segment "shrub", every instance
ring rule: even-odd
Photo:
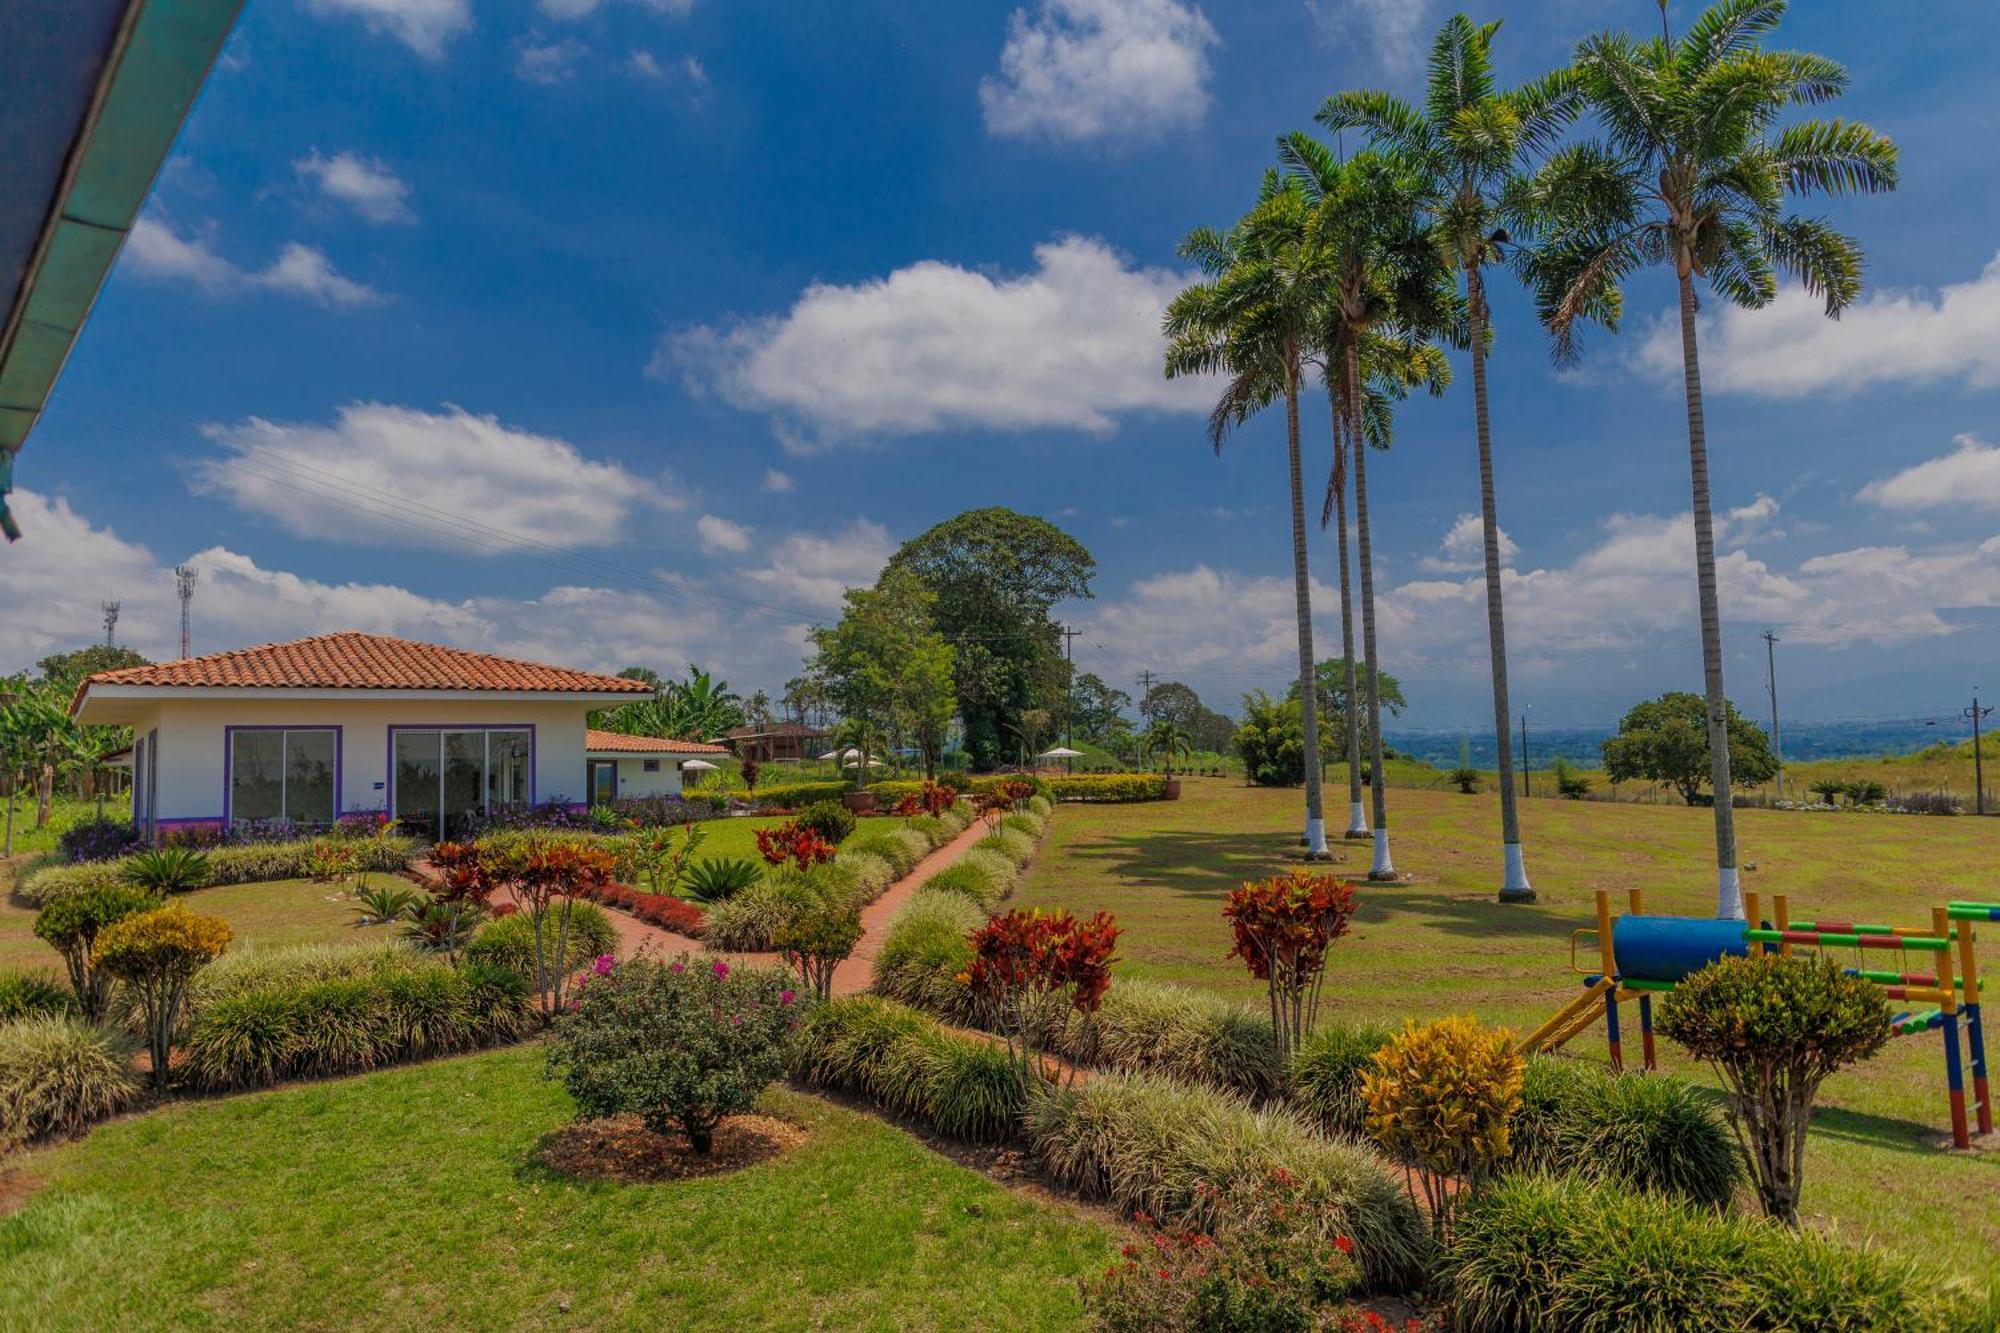
[[[1452,770],[1446,774],[1446,781],[1457,787],[1461,794],[1471,795],[1478,792],[1482,776],[1478,770],[1463,766]]]
[[[702,938],[707,930],[707,914],[699,907],[685,900],[667,895],[636,894],[630,896],[626,904],[633,915],[646,922],[693,939]]]
[[[617,840],[613,854],[629,864],[629,878],[641,878],[655,894],[671,894],[677,891],[691,867],[693,855],[706,839],[707,831],[691,819],[678,826],[655,824],[639,827]],[[615,873],[628,874],[622,864]]]
[[[881,828],[853,838],[844,849],[843,855],[859,853],[880,857],[891,865],[897,878],[908,875],[930,851],[929,843],[920,835],[905,828]]]
[[[0,1024],[25,1018],[66,1015],[76,1008],[72,993],[50,978],[37,974],[15,971],[0,972]]]
[[[1353,1025],[1334,1023],[1319,1027],[1292,1052],[1290,1062],[1293,1107],[1331,1133],[1359,1138],[1365,1134],[1366,1105],[1361,1094],[1363,1078],[1373,1067],[1374,1054],[1394,1037],[1393,1029],[1381,1024]]]
[[[183,892],[208,884],[208,858],[204,855],[186,847],[163,847],[135,854],[123,863],[122,873],[127,883],[160,894]]]
[[[1143,1211],[1169,1225],[1203,1229],[1212,1224],[1215,1202],[1264,1180],[1277,1167],[1297,1180],[1302,1192],[1294,1224],[1301,1232],[1326,1240],[1343,1235],[1353,1240],[1353,1255],[1371,1286],[1403,1290],[1420,1280],[1432,1248],[1426,1224],[1390,1166],[1372,1148],[1324,1138],[1290,1114],[1256,1111],[1236,1095],[1146,1076],[1098,1075],[1065,1089],[1044,1089],[1030,1100],[1024,1127],[1033,1155],[1057,1180],[1087,1195],[1107,1199],[1122,1211]]]
[[[123,1032],[60,1015],[43,1015],[0,1024],[0,1147],[22,1144],[52,1135],[72,1133],[131,1104],[139,1094],[141,1084],[131,1065],[136,1046]]]
[[[1161,773],[1116,773],[1111,774],[1084,774],[1057,776],[1047,780],[1047,797],[1054,801],[1097,802],[1126,802],[1164,799],[1167,779]]]
[[[1270,1017],[1281,1057],[1286,1059],[1315,1025],[1327,949],[1346,932],[1357,903],[1353,886],[1335,877],[1297,870],[1258,881],[1246,882],[1227,898],[1222,914],[1231,924],[1234,941],[1231,956],[1242,958],[1254,978],[1266,982]]]
[[[924,838],[930,849],[934,850],[950,840],[954,834],[948,831],[945,823],[940,817],[925,815],[917,815],[905,820],[905,827]]]
[[[1738,1158],[1723,1118],[1708,1097],[1683,1081],[1667,1077],[1617,1077],[1595,1063],[1539,1055],[1526,1061],[1521,1103],[1511,1128],[1515,1162],[1522,1167],[1569,1174],[1677,1196],[1712,1206],[1725,1206],[1733,1196],[1740,1173]]]
[[[58,849],[63,861],[71,863],[97,862],[124,856],[141,841],[141,831],[130,822],[105,818],[96,818],[71,825],[58,836]]]
[[[1871,1330],[1970,1330],[1990,1327],[1990,1314],[1966,1286],[1886,1251],[1849,1249],[1812,1232],[1794,1232],[1754,1217],[1729,1216],[1683,1202],[1571,1178],[1520,1173],[1506,1177],[1465,1204],[1441,1272],[1458,1328],[1469,1333],[1565,1333],[1569,1330],[1664,1329],[1696,1333],[1811,1329],[1818,1333]]]
[[[86,1021],[95,1022],[103,1018],[113,979],[94,965],[93,953],[99,933],[114,922],[161,905],[153,893],[127,885],[106,885],[85,889],[51,901],[36,914],[33,932],[62,955],[79,1012]]]
[[[852,788],[846,781],[828,781],[767,785],[756,792],[756,803],[759,810],[787,810],[798,809],[820,801],[837,801]]]
[[[711,1152],[714,1129],[725,1117],[747,1111],[764,1088],[783,1072],[783,1046],[796,1022],[795,998],[782,975],[769,969],[731,969],[727,963],[697,964],[684,957],[670,964],[631,962],[594,977],[577,991],[575,1008],[557,1023],[548,1048],[548,1073],[561,1078],[583,1117],[635,1113],[655,1133],[683,1132],[696,1154]]]
[[[840,800],[819,800],[802,809],[794,822],[800,827],[813,831],[826,843],[838,846],[854,833],[856,826],[856,817]]]
[[[798,971],[802,986],[820,1000],[830,999],[834,971],[853,951],[863,934],[859,913],[851,907],[822,899],[787,923],[776,940],[784,961]]]
[[[1847,975],[1830,959],[1761,954],[1720,960],[1688,976],[1665,998],[1659,1029],[1710,1066],[1732,1094],[1732,1122],[1766,1215],[1796,1226],[1808,1121],[1819,1086],[1830,1073],[1875,1054],[1889,1038],[1886,1002],[1879,986]]]
[[[536,973],[534,927],[525,914],[514,913],[492,920],[480,927],[464,951],[467,961],[504,968],[533,983]],[[617,951],[618,932],[602,908],[583,901],[570,906],[569,937],[565,955],[578,963]]]
[[[1019,878],[1021,868],[996,849],[986,846],[983,840],[965,853],[955,864],[971,868],[983,873],[993,887],[994,901],[1003,900]]]
[[[1053,804],[1047,796],[1037,794],[1029,799],[1024,808],[1030,813],[1041,817],[1046,820],[1053,814]]]
[[[995,882],[990,866],[968,865],[961,861],[945,868],[928,878],[923,884],[926,889],[959,894],[983,909],[989,910],[999,902],[1007,887],[1006,881]]]
[[[969,936],[986,919],[983,911],[963,896],[926,887],[913,894],[889,923],[876,958],[874,988],[877,993],[924,1009],[958,1025],[978,1023],[982,1010],[981,1000],[961,978],[974,961]]]
[[[186,887],[204,887],[309,877],[308,866],[314,840],[298,840],[211,846],[200,853],[207,865],[200,882]],[[147,852],[117,860],[64,865],[55,856],[24,868],[16,877],[16,894],[37,907],[65,894],[85,888],[132,882],[127,871]],[[394,836],[367,836],[341,840],[352,860],[353,873],[395,873],[406,869],[418,850],[414,839]],[[194,854],[188,846],[161,849]]]
[[[1217,1199],[1206,1231],[1151,1226],[1146,1244],[1123,1246],[1121,1263],[1114,1263],[1099,1280],[1086,1285],[1085,1298],[1096,1328],[1111,1333],[1207,1333],[1211,1330],[1299,1331],[1328,1327],[1324,1316],[1358,1285],[1360,1274],[1349,1256],[1353,1243],[1345,1237],[1326,1238],[1295,1227],[1294,1216],[1305,1204],[1301,1185],[1284,1171],[1274,1171],[1262,1182]]]
[[[545,1014],[561,1011],[567,979],[581,962],[605,951],[584,952],[573,947],[570,931],[580,910],[589,907],[577,900],[602,890],[610,881],[613,857],[599,847],[543,835],[518,844],[479,848],[480,871],[489,884],[507,890],[533,938],[533,987],[542,998]]]
[[[945,1031],[936,1021],[902,1005],[872,996],[853,996],[817,1006],[801,1022],[791,1046],[790,1067],[795,1077],[807,1082],[863,1094],[892,1109],[927,1122],[940,1133],[977,1143],[1011,1135],[1025,1110],[1027,1091],[1019,1064],[994,1043]]]
[[[1411,1021],[1376,1054],[1362,1087],[1368,1133],[1388,1151],[1416,1167],[1435,1228],[1448,1237],[1458,1198],[1453,1185],[1463,1179],[1476,1190],[1512,1156],[1509,1122],[1520,1101],[1524,1062],[1507,1030],[1486,1028],[1470,1015],[1447,1017],[1421,1026]]]
[[[1075,1064],[1126,1073],[1149,1073],[1238,1092],[1259,1100],[1272,1096],[1285,1085],[1285,1067],[1266,1019],[1253,1011],[1198,990],[1126,980],[1110,990],[1092,1019],[1069,1010],[1048,1038],[1048,1048]]]
[[[1046,820],[1021,810],[1001,817],[999,828],[1019,832],[1032,839],[1039,840],[1046,828]]]
[[[840,859],[830,867],[821,867],[822,871],[832,870],[837,876],[845,876],[850,882],[844,890],[854,906],[863,906],[881,896],[898,878],[892,865],[882,857],[866,852],[843,852]]]
[[[1067,1007],[1087,1020],[1095,1015],[1111,982],[1110,968],[1119,931],[1109,914],[1100,912],[1085,921],[1064,910],[1019,909],[989,918],[970,938],[974,959],[966,974],[971,990],[983,1000],[997,1027],[1030,1079],[1046,1073],[1034,1057],[1045,1016]]]
[[[96,888],[126,885],[122,861],[91,862],[72,865],[64,863],[53,853],[24,863],[15,875],[14,894],[30,906],[40,907],[70,894]]]
[[[1921,791],[1900,795],[1890,799],[1888,808],[1902,813],[1937,816],[1955,816],[1962,813],[1963,805],[1960,799],[1945,792],[1925,792]]]
[[[1022,867],[1033,858],[1036,848],[1035,840],[1016,830],[1002,828],[978,842],[975,848],[995,851],[1004,857],[1017,868]]]
[[[223,999],[265,987],[368,976],[382,970],[418,966],[425,960],[401,941],[351,945],[303,945],[231,952],[200,971],[187,989],[188,1008],[195,1013]]]
[[[788,822],[781,825],[755,831],[755,839],[760,855],[766,864],[775,868],[791,867],[803,872],[834,859],[837,850],[814,831],[796,822]]]
[[[770,877],[707,910],[703,938],[706,947],[723,952],[761,952],[771,950],[794,917],[811,907],[819,895],[805,880],[788,877]]]
[[[188,982],[199,970],[225,951],[232,935],[228,924],[220,918],[198,915],[175,903],[120,919],[99,931],[93,953],[93,966],[133,988],[142,1006],[155,1086],[165,1087],[169,1074],[172,1037]]]
[[[727,899],[756,883],[763,875],[762,869],[757,863],[746,858],[711,858],[695,861],[689,866],[683,878],[682,886],[689,896],[703,902],[714,903]]]

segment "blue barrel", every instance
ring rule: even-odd
[[[1724,956],[1744,956],[1748,952],[1745,921],[1648,915],[1628,915],[1617,918],[1613,930],[1613,955],[1620,977],[1629,980],[1675,982]]]

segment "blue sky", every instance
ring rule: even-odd
[[[1177,238],[1242,211],[1281,131],[1305,126],[1326,92],[1361,85],[1413,92],[1442,4],[1381,0],[1030,0],[1026,5],[596,0],[263,0],[248,7],[18,469],[27,540],[0,556],[0,671],[95,636],[101,598],[121,599],[120,638],[157,657],[175,649],[174,563],[198,565],[197,651],[358,627],[597,667],[713,665],[739,687],[777,687],[798,668],[801,634],[903,539],[964,508],[1002,503],[1061,522],[1098,556],[1097,599],[1067,608],[1081,665],[1123,685],[1148,667],[1229,708],[1246,688],[1280,688],[1293,658],[1281,422],[1254,422],[1216,459],[1201,435],[1208,387],[1158,379],[1158,308],[1185,278]],[[1973,0],[1898,10],[1855,2],[1800,5],[1783,38],[1848,62],[1855,88],[1838,109],[1893,135],[1904,151],[1900,192],[1831,209],[1869,248],[1869,294],[1837,325],[1793,292],[1765,312],[1707,312],[1704,347],[1732,696],[1761,713],[1763,628],[1780,632],[1786,713],[1810,719],[1956,707],[1993,659],[2000,591],[1999,171],[1986,147],[2000,29]],[[1516,294],[1499,298],[1494,408],[1518,700],[1552,723],[1604,721],[1645,694],[1700,685],[1677,351],[1659,339],[1671,292],[1655,277],[1631,288],[1627,328],[1559,377]],[[1418,726],[1476,725],[1487,714],[1483,604],[1463,516],[1476,511],[1469,392],[1407,407],[1394,451],[1373,461],[1384,663],[1405,678]],[[1591,29],[1656,22],[1649,0],[1489,5],[1509,80],[1545,70]],[[1319,643],[1338,651],[1331,541],[1314,540]],[[1308,412],[1308,457],[1325,466],[1324,409]]]

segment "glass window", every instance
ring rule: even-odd
[[[394,818],[435,831],[439,812],[441,767],[440,756],[440,733],[435,731],[399,731],[394,733]]]
[[[495,731],[487,733],[488,753],[487,789],[490,806],[495,809],[524,808],[530,803],[531,736],[528,731]]]
[[[284,815],[285,732],[257,730],[234,732],[231,765],[230,814],[233,821],[260,821],[280,818]]]
[[[284,733],[286,752],[285,815],[295,823],[331,823],[338,818],[338,794],[336,790],[336,734],[330,731],[289,731]]]
[[[285,819],[304,824],[330,824],[337,816],[336,766],[338,746],[336,732],[326,729],[275,730],[247,729],[231,733],[229,815],[235,822]]]
[[[531,788],[532,734],[525,730],[452,729],[394,732],[394,812],[396,819],[445,835],[456,833],[467,815],[529,804]]]

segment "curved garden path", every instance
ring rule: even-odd
[[[905,901],[934,874],[954,863],[991,831],[984,820],[975,820],[966,830],[922,859],[909,874],[899,879],[861,911],[862,935],[852,954],[836,968],[831,988],[836,995],[856,994],[868,990],[874,978],[874,967],[888,924]],[[700,952],[704,947],[698,940],[646,923],[626,912],[614,908],[606,910],[618,930],[620,953],[628,956],[644,949],[661,958],[685,952]],[[725,954],[747,962],[777,964],[779,959],[776,953]]]

